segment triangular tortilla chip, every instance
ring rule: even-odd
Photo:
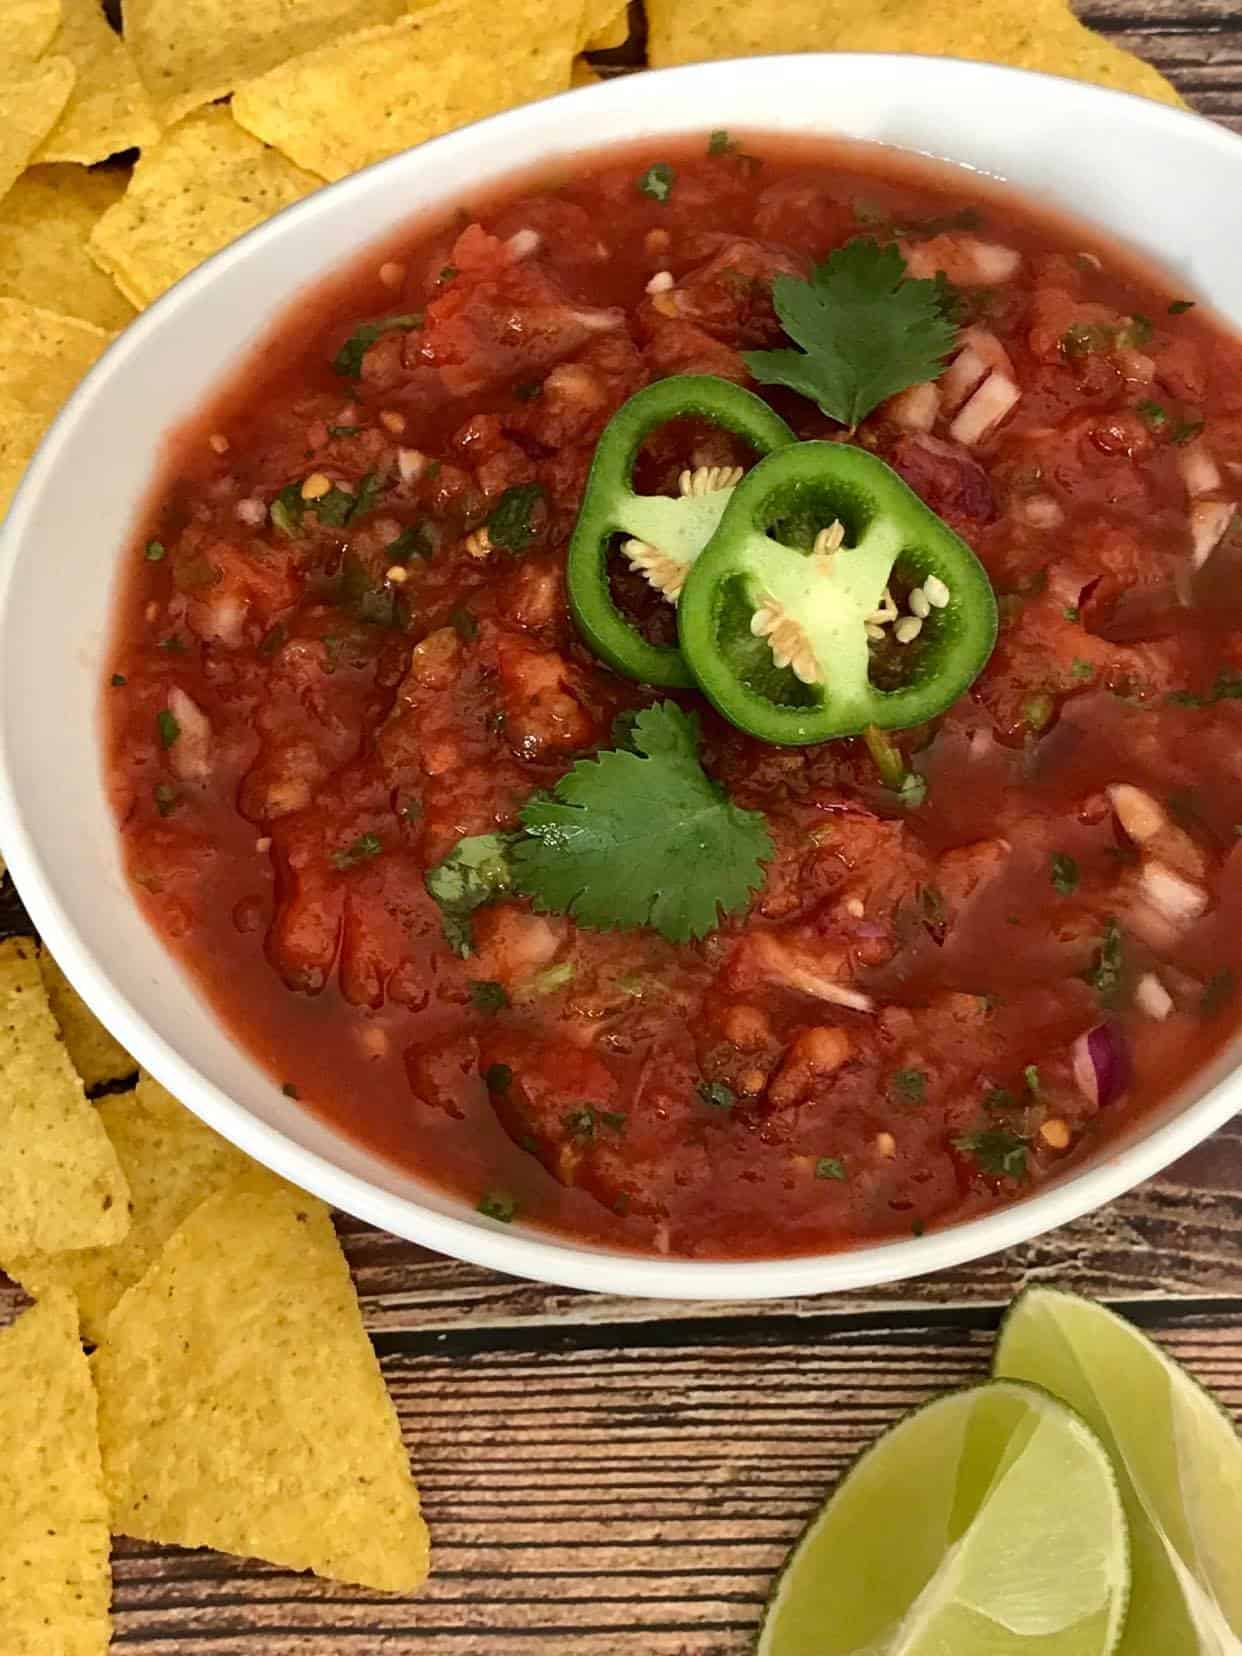
[[[5,196],[54,127],[67,103],[75,81],[75,70],[67,57],[54,56],[29,64],[0,65],[0,201]]]
[[[581,16],[581,0],[511,0],[482,11],[473,0],[440,0],[388,27],[369,29],[295,58],[240,88],[233,99],[233,117],[245,128],[314,173],[335,180],[376,161],[485,116],[568,89]],[[358,87],[383,86],[382,99],[358,98]]]
[[[102,216],[90,239],[91,255],[138,308],[146,306],[198,264],[274,213],[317,188],[322,181],[296,168],[280,153],[267,149],[232,121],[228,109],[221,106],[193,115],[169,131],[139,158],[125,196]]]
[[[87,1088],[133,1076],[137,1069],[137,1064],[82,1000],[45,946],[40,952],[39,964],[49,1002],[64,1039],[72,1063]],[[3,268],[3,253],[0,251],[0,273]],[[4,214],[0,210],[0,224]]]
[[[324,45],[351,31],[393,21],[409,8],[404,0],[261,0],[192,0],[127,0],[124,9],[125,34],[143,80],[164,122],[171,124],[196,109],[226,96],[242,83],[275,67],[298,53]]]
[[[128,1229],[128,1188],[113,1148],[71,1065],[47,1001],[33,944],[12,939],[0,945],[0,1174],[0,1260],[35,1250],[48,1252],[117,1242]]]
[[[127,174],[120,170],[92,171],[77,165],[38,166],[25,171],[0,204],[0,296],[54,309],[109,330],[123,328],[136,313],[112,280],[95,263],[88,252],[88,238],[101,215],[125,193]]]
[[[106,1656],[110,1635],[110,1595],[108,1508],[104,1489],[96,1425],[96,1399],[79,1338],[76,1312],[71,1295],[54,1292],[0,1335],[0,1644],[5,1656]]]
[[[4,363],[0,383],[0,515],[1,519],[28,463],[52,420],[92,363],[112,339],[111,334],[91,324],[35,307],[22,301],[0,298],[0,362]]]
[[[34,157],[35,161],[94,164],[122,151],[151,144],[160,135],[153,108],[125,43],[108,25],[100,0],[62,0],[62,24],[51,46],[52,53],[64,55],[77,71],[73,90],[61,116]]]
[[[139,1280],[171,1235],[200,1202],[232,1183],[253,1164],[240,1152],[209,1129],[152,1078],[143,1075],[135,1092],[103,1098],[97,1108],[127,1179],[131,1194],[131,1224],[128,1234],[116,1245],[48,1255],[28,1255],[5,1261],[6,1272],[37,1298],[54,1286],[70,1289],[77,1297],[85,1337],[97,1343],[103,1336],[107,1317],[126,1290]]]
[[[428,1542],[397,1419],[361,1320],[347,1267],[324,1205],[256,1171],[200,1205],[173,1236],[148,1272],[117,1304],[92,1363],[100,1404],[100,1438],[115,1530],[130,1536],[189,1547],[208,1546],[386,1591],[412,1592],[426,1577]]]

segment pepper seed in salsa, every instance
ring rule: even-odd
[[[1190,1079],[1235,1031],[1242,908],[1242,590],[1235,473],[1242,464],[1242,346],[1200,305],[1125,253],[996,186],[883,150],[719,132],[682,145],[605,152],[411,228],[290,312],[253,362],[178,442],[130,558],[106,680],[107,745],[127,865],[139,902],[233,1033],[301,1103],[498,1223],[530,1224],[638,1250],[717,1258],[802,1253],[913,1233],[1011,1202],[1123,1133]]]

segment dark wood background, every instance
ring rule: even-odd
[[[984,1376],[999,1310],[1022,1285],[1041,1280],[1100,1296],[1151,1330],[1236,1412],[1242,1412],[1242,1125],[1234,1123],[1172,1170],[1103,1211],[1012,1252],[925,1281],[844,1297],[749,1305],[655,1303],[586,1295],[512,1280],[435,1256],[346,1219],[340,1226],[372,1337],[406,1431],[433,1536],[433,1581],[417,1601],[383,1599],[228,1556],[116,1543],[116,1647],[177,1656],[602,1656],[740,1656],[749,1649],[770,1578],[793,1538],[852,1455],[905,1410],[941,1390]],[[1201,112],[1242,132],[1242,9],[1220,0],[1091,0],[1085,20],[1154,61]],[[0,1280],[0,1324],[17,1308],[18,1296]]]

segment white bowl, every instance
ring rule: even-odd
[[[638,136],[729,129],[854,136],[940,156],[1001,177],[1165,259],[1188,289],[1242,322],[1242,268],[1227,218],[1242,189],[1242,140],[1203,120],[1147,101],[1066,81],[954,60],[844,55],[779,57],[704,65],[612,81],[499,116],[392,159],[318,193],[250,234],[186,278],[123,333],[70,400],[34,460],[0,533],[0,841],[32,918],[80,993],[144,1066],[214,1128],[257,1159],[342,1209],[431,1248],[514,1274],[614,1293],[695,1299],[766,1297],[847,1289],[928,1272],[1015,1244],[1096,1207],[1164,1167],[1222,1124],[1242,1102],[1230,1057],[1088,1164],[1009,1208],[926,1235],[827,1255],[726,1263],[638,1257],[491,1221],[367,1152],[293,1101],[233,1043],[139,913],[127,887],[101,774],[98,703],[116,569],[170,428],[195,409],[298,292],[422,209],[459,200],[516,168]]]

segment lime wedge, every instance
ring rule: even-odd
[[[1121,1502],[1108,1456],[1094,1435],[1075,1415],[1037,1387],[997,1381],[938,1399],[907,1417],[862,1455],[796,1545],[773,1591],[758,1646],[758,1656],[1108,1656],[1117,1645],[1128,1598],[1128,1544]]]
[[[1227,1414],[1191,1377],[1135,1328],[1098,1305],[1061,1292],[1035,1287],[1018,1298],[1002,1328],[994,1360],[996,1375],[1037,1383],[1068,1403],[1087,1420],[1107,1447],[1117,1470],[1133,1540],[1133,1597],[1120,1653],[1136,1656],[1242,1656],[1242,1445]]]

